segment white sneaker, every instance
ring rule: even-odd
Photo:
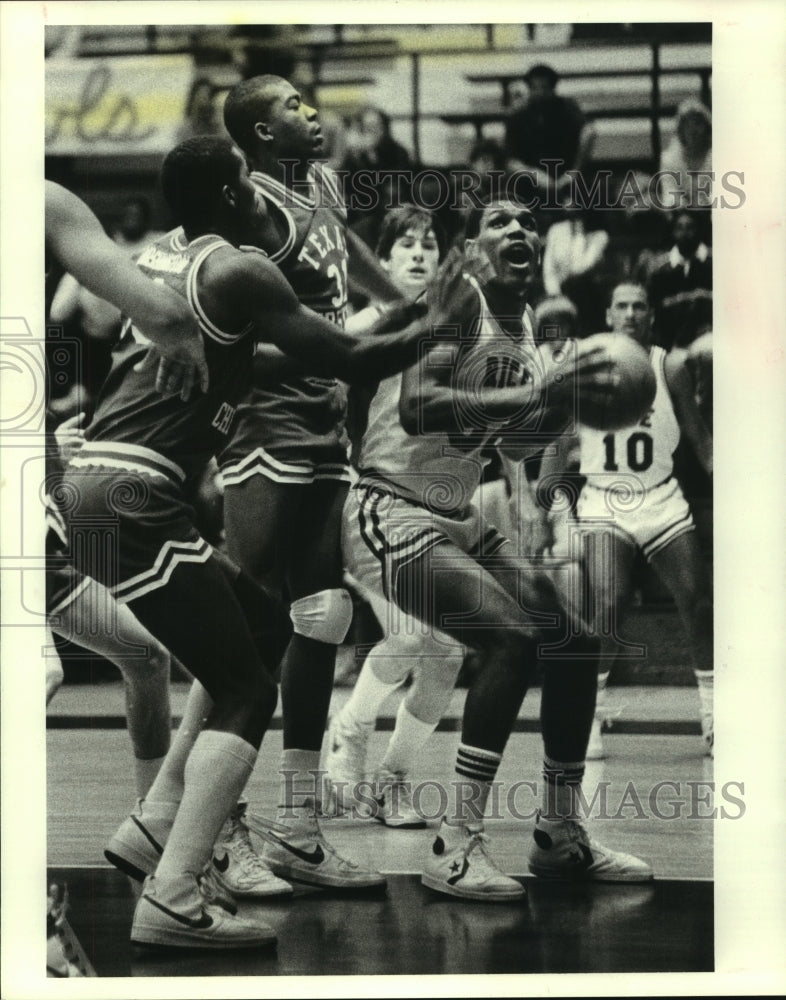
[[[632,855],[613,851],[592,840],[579,820],[565,819],[553,823],[544,820],[539,812],[533,834],[534,842],[529,855],[529,870],[538,877],[559,879],[624,882],[637,882],[648,881],[654,878],[652,868],[644,861]]]
[[[245,805],[239,805],[233,812],[214,848],[210,866],[212,878],[228,893],[238,898],[258,898],[291,895],[293,891],[291,885],[276,876],[262,861],[251,843],[249,829],[245,821]]]
[[[156,869],[172,827],[173,819],[156,816],[153,808],[145,805],[145,801],[140,799],[131,814],[121,825],[104,850],[105,857],[116,867],[127,875],[142,882],[147,876],[154,873]]]
[[[171,947],[224,949],[258,947],[275,944],[276,935],[272,928],[260,922],[248,920],[232,914],[220,906],[207,903],[200,891],[196,877],[190,873],[169,877],[149,876],[145,881],[142,893],[135,910],[130,940],[135,944]]]
[[[315,815],[306,815],[292,823],[292,832],[285,836],[271,834],[267,837],[262,856],[263,862],[277,875],[288,880],[316,886],[340,888],[358,888],[381,887],[386,885],[386,878],[378,872],[361,867],[357,862],[341,857],[333,847],[323,838]]]
[[[76,978],[96,975],[94,970],[69,924],[66,915],[69,907],[67,885],[52,884],[47,891],[47,932],[46,969],[48,978]]]
[[[356,802],[355,790],[358,784],[365,780],[366,764],[369,739],[374,729],[374,723],[362,724],[354,722],[346,711],[341,711],[332,718],[327,735],[327,748],[324,760],[324,766],[330,791],[329,801],[339,810],[351,810]]]
[[[461,898],[488,901],[517,901],[526,896],[526,890],[522,884],[499,870],[488,854],[488,836],[480,830],[474,831],[467,827],[451,828],[443,820],[430,849],[421,878],[422,884],[436,891]]]
[[[603,742],[602,733],[603,719],[595,714],[593,721],[590,735],[585,757],[586,761],[603,760],[607,756]]]
[[[375,819],[389,827],[403,829],[418,829],[427,827],[425,819],[417,813],[413,806],[411,794],[411,783],[407,781],[405,773],[380,771],[374,779],[374,800],[377,807],[373,815]]]

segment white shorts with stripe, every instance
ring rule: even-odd
[[[577,501],[576,514],[580,525],[593,522],[593,530],[607,528],[625,536],[640,548],[646,559],[650,559],[680,536],[695,529],[692,513],[677,480],[672,477],[662,483],[645,491],[635,491],[623,486],[616,490],[612,485],[601,489],[586,483]]]
[[[383,575],[383,563],[365,541],[361,532],[361,503],[362,491],[351,489],[345,503],[342,522],[342,551],[346,578],[348,582],[371,606],[386,636],[398,639],[402,655],[438,657],[463,656],[464,648],[445,633],[431,625],[423,622],[406,613],[386,597]]]
[[[358,518],[361,537],[379,566],[383,592],[388,598],[395,593],[394,583],[401,568],[446,541],[451,542],[474,559],[494,555],[511,542],[496,529],[485,522],[477,508],[471,505],[464,511],[453,516],[441,514],[392,494],[382,487],[366,486],[355,491],[358,495]]]

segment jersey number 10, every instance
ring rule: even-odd
[[[632,471],[639,472],[646,471],[653,463],[653,438],[645,432],[635,432],[628,437],[626,443],[626,455],[628,468]],[[603,441],[605,448],[605,457],[604,471],[615,472],[620,470],[616,460],[615,450],[616,440],[615,434],[611,433],[604,436]]]

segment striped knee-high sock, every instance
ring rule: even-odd
[[[502,759],[502,753],[471,746],[461,743],[458,749],[456,761],[456,779],[453,783],[449,800],[449,808],[446,821],[453,825],[482,824],[492,786]]]

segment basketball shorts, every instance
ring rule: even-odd
[[[344,506],[342,524],[342,551],[346,576],[350,585],[370,604],[387,638],[393,636],[406,640],[409,647],[418,644],[417,656],[463,656],[463,647],[445,633],[434,627],[426,624],[406,613],[386,597],[386,590],[384,582],[384,562],[364,539],[361,527],[361,508],[362,490],[351,489]]]
[[[325,480],[349,482],[348,463],[349,441],[345,426],[347,405],[345,386],[334,381],[308,378],[291,385],[277,386],[273,389],[254,388],[250,397],[238,407],[231,439],[218,457],[223,486],[238,485],[254,475],[261,475],[282,484],[306,485]]]
[[[177,566],[183,563],[205,563],[210,557],[213,549],[199,534],[194,524],[194,512],[182,493],[184,473],[174,464],[148,448],[104,441],[86,443],[66,470],[63,479],[64,502],[61,506],[68,526],[69,556],[79,571],[101,582],[119,603],[127,603],[166,585]]]
[[[68,556],[68,529],[62,514],[52,497],[48,493],[45,498],[45,508],[46,530],[45,547],[46,569],[45,576],[46,598],[46,610],[52,624],[56,625],[58,616],[90,583],[76,568],[71,562]]]
[[[598,488],[586,483],[577,501],[576,516],[579,524],[593,523],[594,530],[610,529],[626,537],[640,548],[646,559],[650,559],[681,535],[694,530],[695,526],[690,508],[676,479],[670,478],[665,482],[643,492],[625,489]]]
[[[358,519],[361,538],[380,566],[383,593],[388,598],[395,592],[394,583],[401,568],[446,541],[450,542],[475,559],[492,556],[511,543],[494,527],[484,522],[477,508],[471,505],[455,516],[443,515],[397,496],[383,488],[375,486],[365,486],[352,491],[358,495]]]

